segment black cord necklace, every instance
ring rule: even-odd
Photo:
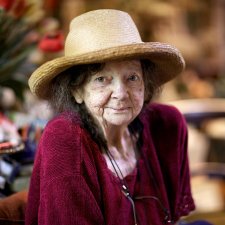
[[[137,215],[134,200],[152,199],[154,200],[158,203],[164,214],[164,223],[167,224],[174,224],[174,223],[170,218],[170,214],[168,209],[164,206],[159,198],[155,196],[137,196],[133,199],[130,193],[128,186],[121,170],[118,164],[108,149],[105,150],[105,151],[115,172],[121,184],[121,190],[122,192],[125,196],[131,203],[132,207],[134,221],[134,225],[138,225],[137,220]],[[147,161],[144,156],[145,165],[147,163],[148,174],[149,173],[150,173],[150,177],[154,180],[153,177],[153,175],[149,165],[146,161]],[[156,182],[154,181],[154,186],[157,186]]]
[[[122,192],[125,196],[131,203],[133,212],[134,221],[134,225],[138,225],[137,222],[136,210],[135,207],[134,200],[133,200],[131,195],[127,184],[125,180],[121,170],[119,166],[114,158],[108,149],[107,148],[106,153],[115,172],[121,184],[122,189],[121,190]],[[121,179],[118,173],[118,170],[121,176]]]

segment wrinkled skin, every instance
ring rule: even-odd
[[[122,168],[124,175],[125,175],[132,171],[136,164],[135,145],[134,141],[132,139],[128,130],[128,126],[140,112],[143,106],[144,100],[144,87],[143,74],[140,61],[136,60],[130,60],[126,61],[119,61],[107,62],[102,70],[94,75],[79,89],[73,92],[75,99],[78,103],[85,103],[86,107],[102,128],[106,138],[110,152],[118,163]],[[112,166],[108,163],[109,168]]]

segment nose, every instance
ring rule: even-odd
[[[111,97],[115,99],[122,100],[126,99],[126,97],[127,99],[129,95],[127,86],[121,81],[117,81],[119,82],[115,82],[112,88],[112,93]]]

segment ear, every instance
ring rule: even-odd
[[[76,102],[79,104],[83,103],[83,96],[81,90],[73,90],[72,93],[73,97],[74,97]]]

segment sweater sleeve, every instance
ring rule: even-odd
[[[180,140],[178,148],[179,149],[178,160],[178,170],[179,172],[178,177],[179,179],[177,193],[176,205],[174,214],[175,220],[178,220],[180,217],[188,215],[190,211],[194,210],[195,208],[194,202],[192,197],[190,179],[189,163],[188,154],[188,143],[187,145],[188,139],[188,134],[186,125],[185,121],[181,119],[180,126],[181,126],[180,131]]]
[[[104,224],[102,214],[98,204],[95,198],[83,177],[79,175],[76,175],[72,177],[64,177],[55,179],[44,188],[42,190],[42,195],[40,201],[38,220],[38,225],[53,225],[87,225]]]
[[[175,222],[181,217],[186,215],[195,208],[194,203],[191,192],[190,179],[189,167],[188,154],[188,137],[186,121],[180,112],[176,108],[169,106],[157,104],[153,104],[150,109],[151,114],[152,132],[153,138],[155,141],[155,145],[157,150],[157,154],[166,188],[172,218]]]
[[[69,120],[63,118],[59,118],[52,121],[46,127],[39,145],[37,155],[37,162],[35,162],[34,168],[30,185],[28,205],[26,215],[26,225],[36,224],[41,225],[80,225],[78,224],[87,225],[104,224],[103,216],[100,207],[100,201],[96,193],[92,190],[87,177],[83,175],[82,170],[83,163],[82,150],[82,131],[80,127]]]
[[[188,134],[186,122],[182,115],[177,109],[169,106],[166,110],[168,116],[164,116],[164,121],[166,125],[166,131],[171,135],[167,135],[167,139],[166,143],[168,144],[167,150],[169,150],[170,157],[168,154],[165,160],[168,166],[167,171],[170,171],[169,175],[165,172],[163,173],[167,175],[166,181],[168,193],[171,198],[170,199],[171,211],[173,220],[175,221],[179,220],[180,217],[188,215],[195,207],[194,202],[192,197],[190,181],[189,163],[188,156]]]

